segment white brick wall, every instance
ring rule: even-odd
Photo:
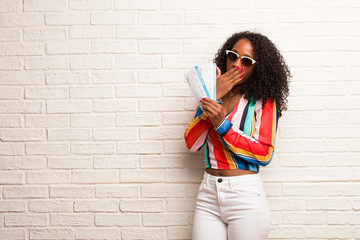
[[[360,124],[360,28],[359,1],[320,0],[316,1],[257,0],[251,1],[215,0],[0,0],[0,239],[124,239],[190,239],[194,206],[203,165],[203,153],[192,154],[186,149],[183,139],[183,132],[192,115],[195,102],[182,74],[194,64],[211,61],[217,50],[230,34],[244,30],[257,30],[268,36],[281,50],[293,73],[288,110],[280,120],[276,157],[270,165],[261,169],[273,219],[270,239],[360,239]]]

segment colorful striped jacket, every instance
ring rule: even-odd
[[[216,169],[244,169],[259,172],[259,166],[265,166],[271,162],[274,152],[275,137],[277,129],[278,117],[278,113],[275,102],[268,100],[263,108],[261,99],[253,103],[247,99],[242,97],[236,107],[228,114],[220,125],[215,129],[207,114],[197,104],[193,118],[187,127],[184,134],[186,145],[189,150],[193,152],[199,151],[206,144],[205,153],[205,167]]]

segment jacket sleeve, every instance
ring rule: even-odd
[[[188,125],[185,131],[184,136],[187,148],[192,152],[196,152],[199,151],[204,144],[207,137],[208,133],[210,127],[214,127],[207,114],[207,113],[202,110],[198,104],[195,110],[195,111],[195,112],[191,121]]]
[[[254,130],[250,137],[242,131],[233,127],[232,123],[225,118],[224,120],[216,129],[222,138],[225,145],[236,155],[247,161],[258,165],[265,166],[271,162],[275,148],[275,138],[277,127],[278,116],[275,102],[270,100],[267,101],[264,107],[262,107],[262,101],[259,100],[255,110],[256,121],[254,121]]]

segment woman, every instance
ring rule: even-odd
[[[278,120],[282,111],[286,109],[287,97],[289,93],[288,82],[291,76],[289,69],[280,53],[275,46],[267,37],[257,33],[247,31],[233,34],[219,50],[214,60],[217,65],[217,101],[206,98],[202,99],[200,105],[196,107],[195,113],[184,134],[187,147],[194,152],[199,151],[205,144],[205,162],[206,170],[199,188],[193,226],[193,240],[248,240],[267,239],[271,224],[271,217],[258,166],[266,166],[271,162],[274,152],[274,146]]]

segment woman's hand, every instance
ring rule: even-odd
[[[207,113],[211,121],[215,127],[219,126],[224,119],[226,115],[225,110],[222,105],[211,99],[207,98],[203,98],[201,101],[203,105],[202,104],[202,109]]]
[[[245,71],[243,68],[236,67],[238,68],[233,68],[222,75],[221,76],[221,71],[217,66],[217,74],[216,78],[217,82],[216,91],[216,97],[218,100],[220,99],[228,93],[235,85],[239,83],[243,80],[243,75]]]

